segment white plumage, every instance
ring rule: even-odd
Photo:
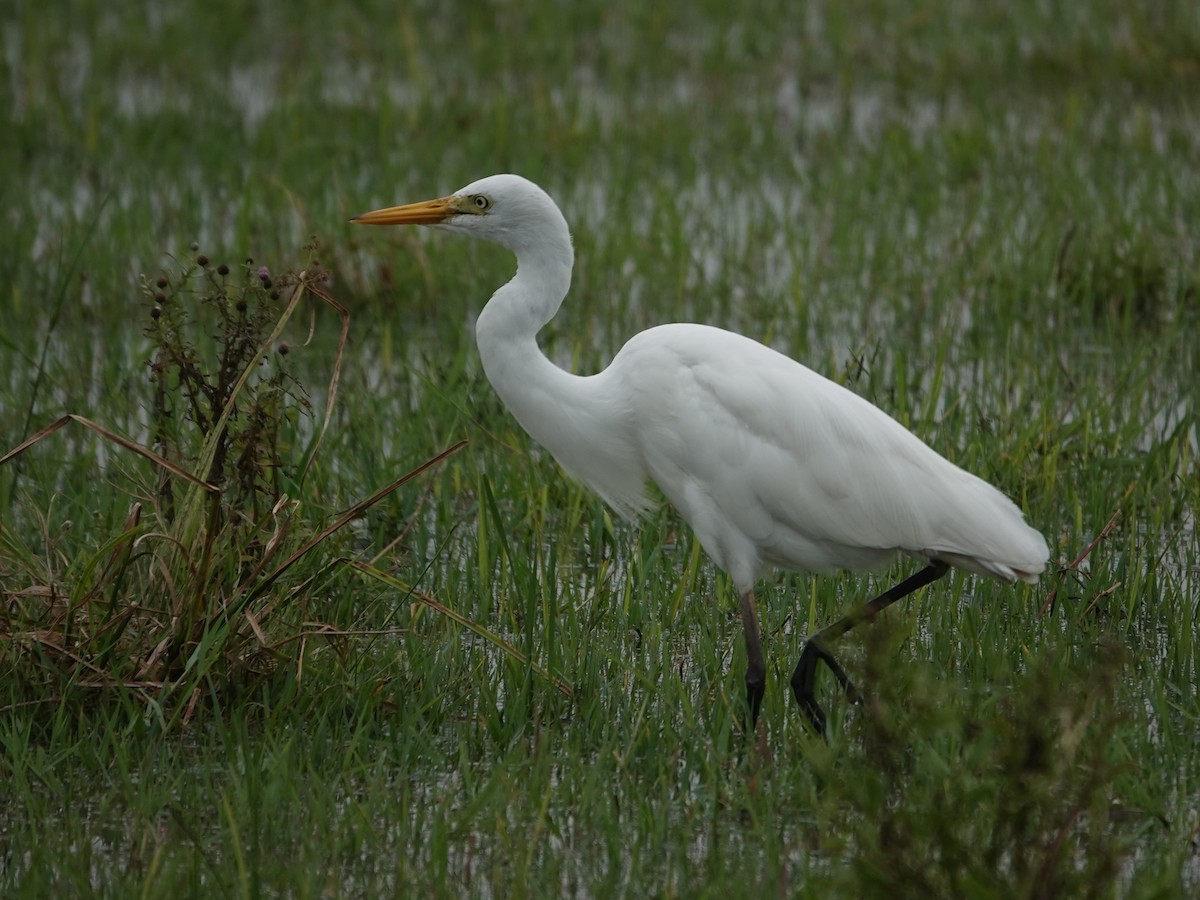
[[[536,343],[537,332],[555,315],[569,288],[574,257],[568,227],[555,202],[536,185],[516,175],[497,175],[472,183],[447,198],[367,213],[354,221],[367,224],[426,224],[495,241],[517,254],[517,275],[496,291],[477,319],[476,338],[487,377],[520,424],[572,474],[624,516],[633,518],[651,505],[645,484],[652,479],[692,528],[714,563],[729,572],[740,594],[750,660],[747,680],[752,719],[757,715],[765,673],[751,591],[767,568],[816,571],[878,569],[901,551],[929,565],[918,584],[912,579],[813,638],[792,679],[799,703],[818,728],[825,722],[811,692],[815,658],[825,659],[848,690],[851,685],[821,645],[952,566],[1008,580],[1036,581],[1050,555],[1042,535],[1026,524],[1020,509],[997,489],[946,460],[892,418],[859,396],[759,342],[721,329],[695,324],[663,324],[632,337],[603,372],[585,377],[565,372],[547,359]]]

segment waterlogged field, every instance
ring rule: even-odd
[[[22,3],[0,20],[0,455],[38,438],[0,465],[0,887],[4,896],[1194,896],[1200,889],[1197,386],[1200,382],[1200,11],[1192,4],[764,3]],[[953,573],[845,639],[844,660],[867,698],[851,707],[823,682],[829,741],[805,730],[786,683],[807,635],[913,570],[911,562],[875,575],[779,576],[758,590],[769,668],[761,737],[741,735],[744,653],[733,591],[665,506],[638,526],[616,521],[522,434],[486,384],[471,341],[473,315],[513,268],[505,251],[433,233],[354,228],[346,220],[370,208],[437,196],[498,171],[518,171],[548,188],[572,223],[578,261],[571,295],[541,343],[562,366],[594,372],[637,330],[666,321],[699,320],[754,335],[868,397],[947,455],[1011,494],[1051,544],[1051,568],[1037,586],[1011,586]]]

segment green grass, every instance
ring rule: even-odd
[[[167,603],[150,518],[161,469],[85,428],[63,428],[0,468],[0,894],[15,896],[1190,896],[1200,889],[1200,702],[1197,386],[1200,382],[1200,17],[1193,4],[860,2],[795,11],[792,3],[239,4],[18,4],[0,29],[0,168],[0,455],[67,412],[152,444],[151,305],[140,276],[174,275],[200,252],[238,272],[247,257],[279,274],[319,260],[351,318],[335,405],[325,398],[339,359],[340,318],[328,304],[304,301],[285,327],[289,367],[314,407],[281,423],[279,485],[294,503],[288,549],[463,437],[470,446],[377,502],[253,595],[266,646],[236,611],[200,633],[182,674],[125,686],[78,663],[98,635],[62,632],[64,596],[80,598],[75,614],[119,616],[133,592],[150,630]],[[497,171],[519,171],[550,190],[572,223],[579,261],[571,296],[542,339],[548,354],[584,372],[600,368],[635,331],[667,320],[701,320],[760,337],[871,399],[953,459],[1008,491],[1049,539],[1055,568],[1034,588],[951,575],[846,641],[846,659],[869,699],[849,708],[828,692],[830,742],[805,732],[786,683],[806,635],[907,571],[825,578],[783,576],[759,588],[769,667],[764,751],[740,737],[743,647],[731,589],[667,509],[636,528],[617,522],[524,436],[486,384],[471,341],[471,317],[513,267],[504,251],[436,234],[355,229],[345,220],[375,206],[436,196]],[[341,559],[370,563],[410,589],[356,572]],[[125,582],[101,582],[108,559],[129,559]],[[569,684],[569,698],[522,658]],[[1112,520],[1114,525],[1076,568],[1067,570]],[[226,575],[245,563],[225,545]],[[466,628],[421,597],[466,617]]]

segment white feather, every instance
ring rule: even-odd
[[[497,291],[478,318],[476,336],[486,375],[521,425],[572,474],[625,516],[636,516],[650,507],[645,481],[652,479],[693,529],[707,552],[745,594],[766,568],[818,570],[879,568],[900,551],[923,561],[940,560],[971,572],[1033,582],[1050,555],[1042,535],[1026,524],[1019,508],[997,489],[951,463],[875,406],[791,359],[749,338],[700,324],[669,324],[633,336],[603,372],[582,378],[557,368],[539,350],[535,334],[555,315],[569,288],[573,255],[568,227],[556,205],[539,187],[515,175],[497,175],[477,181],[446,199],[453,207],[484,198],[486,212],[465,211],[440,221],[441,227],[499,242],[515,252],[519,267],[514,279]]]

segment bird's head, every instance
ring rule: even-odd
[[[566,239],[568,248],[570,239],[566,223],[552,199],[537,185],[517,175],[500,174],[478,180],[445,197],[372,211],[355,217],[351,221],[358,224],[387,225],[414,224],[433,226],[446,230],[478,237],[501,244],[519,255],[527,250]]]

